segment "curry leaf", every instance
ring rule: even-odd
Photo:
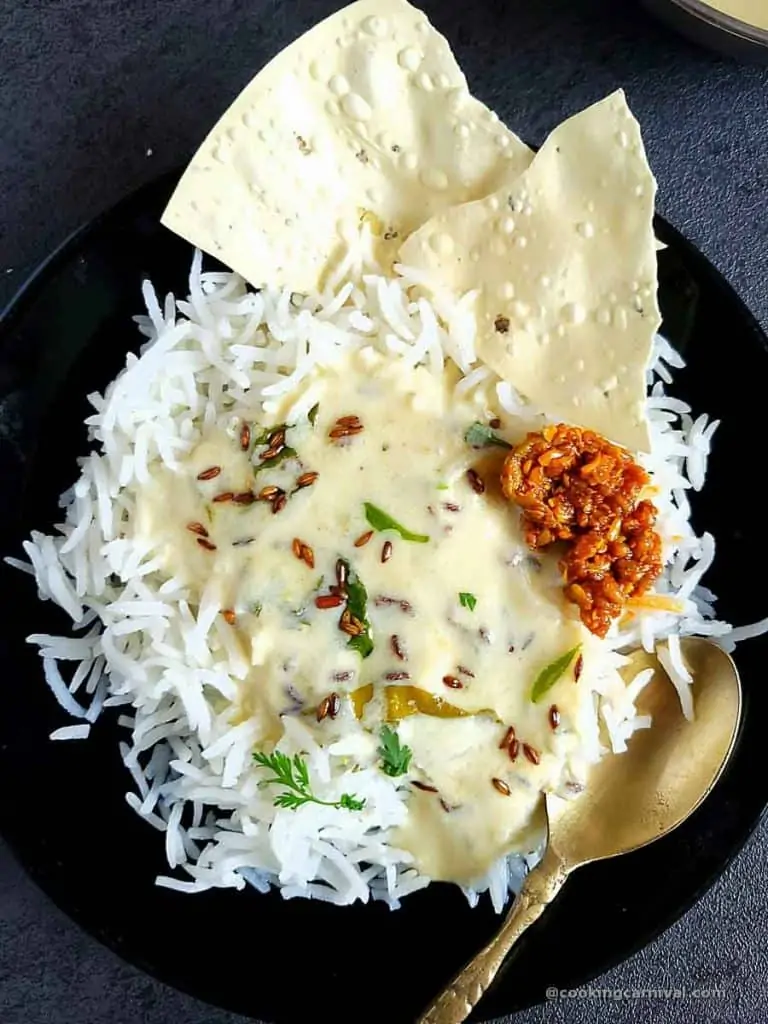
[[[271,438],[279,432],[285,433],[290,428],[289,424],[281,423],[266,428],[258,436],[253,439],[253,444],[256,446],[263,446],[268,444],[271,442]]]
[[[544,667],[537,676],[533,684],[530,695],[531,702],[537,703],[564,674],[576,656],[580,652],[581,646],[580,643]]]
[[[292,448],[287,446],[282,449],[272,458],[262,461],[255,465],[253,471],[255,476],[264,469],[272,469],[288,459],[297,457],[297,452]]]
[[[347,646],[360,654],[363,659],[367,658],[374,650],[374,646],[371,625],[367,615],[367,590],[357,574],[345,559],[339,559],[340,563],[344,566],[345,571],[347,600],[347,609],[352,617],[363,625],[364,631],[356,636],[350,636]]]
[[[309,411],[308,416],[308,420],[310,424],[314,427],[317,417],[319,409],[319,403],[316,403]]]
[[[495,433],[488,427],[476,421],[466,432],[464,438],[467,444],[475,448],[480,448],[492,446],[500,447],[506,449],[512,449],[513,446]]]
[[[366,519],[370,526],[379,531],[391,530],[397,532],[403,540],[419,543],[425,543],[430,540],[429,536],[413,533],[399,523],[386,513],[369,502],[365,502],[364,506]]]
[[[363,659],[368,658],[374,649],[374,644],[368,628],[365,632],[357,636],[350,637],[347,646],[352,649],[358,652]]]
[[[461,606],[473,612],[477,604],[477,598],[472,593],[466,592],[459,592],[459,599]]]

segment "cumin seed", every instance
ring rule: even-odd
[[[309,471],[304,473],[298,477],[296,484],[297,489],[301,489],[313,485],[319,475],[319,473],[315,471]]]
[[[281,491],[275,498],[272,503],[272,513],[275,514],[279,513],[285,506],[287,502],[287,495]]]
[[[392,552],[393,547],[391,541],[386,541],[382,547],[381,556],[381,562],[385,563],[391,558]]]
[[[261,489],[258,495],[258,500],[263,500],[270,501],[276,497],[281,489],[274,485],[267,485]]]
[[[341,631],[351,636],[359,636],[363,634],[365,630],[365,625],[345,608],[339,621],[339,627]],[[337,598],[341,602],[341,598]]]
[[[235,494],[232,500],[235,504],[242,505],[250,505],[256,501],[256,497],[252,491],[246,491]]]
[[[310,569],[314,569],[315,565],[315,561],[313,549],[308,545],[302,542],[300,558]]]
[[[201,472],[197,476],[197,480],[202,481],[207,481],[219,476],[222,470],[220,466],[213,466]]]
[[[358,415],[345,415],[336,420],[336,426],[347,427],[352,427],[363,426]]]
[[[233,492],[221,492],[213,497],[212,500],[213,503],[222,503],[231,502],[235,496]]]
[[[196,540],[199,546],[209,551],[213,551],[217,549],[215,544],[205,537],[198,536]]]
[[[421,782],[417,780],[411,780],[411,785],[415,788],[424,792],[431,793],[437,793],[438,789],[431,785]]]
[[[247,423],[243,423],[240,432],[240,446],[243,451],[247,451],[250,445],[251,439],[251,431],[250,427]]]
[[[247,546],[254,542],[255,538],[251,537],[246,537],[232,542],[232,547],[242,547]]]
[[[352,671],[340,671],[333,674],[334,681],[347,681],[352,678]]]
[[[390,638],[390,644],[393,652],[398,659],[402,661],[408,660],[398,636],[393,634]]]
[[[208,531],[202,523],[197,522],[194,522],[187,524],[186,529],[199,537],[206,538],[209,536]]]
[[[520,741],[516,738],[511,741],[509,745],[508,750],[509,757],[512,762],[516,761],[519,754],[520,746]]]
[[[347,566],[343,559],[337,559],[335,567],[336,578],[339,588],[345,588],[347,581]]]
[[[469,468],[466,473],[467,480],[475,493],[482,494],[485,492],[485,483],[475,469]]]
[[[270,460],[278,456],[285,446],[283,443],[278,446],[274,445],[274,444],[259,456],[260,460],[265,461]]]
[[[458,504],[450,502],[446,502],[442,504],[444,510],[452,512],[460,512],[460,507]]]
[[[285,444],[285,429],[278,429],[271,432],[268,436],[268,443],[270,448],[282,448]]]
[[[577,658],[574,668],[574,681],[577,682],[581,676],[583,669],[583,661],[584,663],[583,655],[580,653]]]
[[[374,604],[379,607],[393,606],[397,606],[404,612],[410,614],[413,610],[412,605],[406,600],[396,598],[385,595],[377,595],[374,599]]]
[[[228,608],[221,611],[222,616],[229,625],[234,626],[236,621],[236,615],[233,609]]]
[[[548,714],[548,719],[550,727],[554,732],[560,725],[561,718],[559,710],[557,706],[553,704],[550,708]]]
[[[515,731],[514,727],[510,726],[506,731],[499,746],[499,749],[503,749],[508,748],[510,744],[515,738]]]
[[[533,765],[540,765],[540,754],[536,749],[529,744],[523,742],[522,746],[524,755]]]
[[[350,636],[354,637],[363,635],[364,627],[356,620],[352,621],[345,621],[345,623],[340,625],[341,631]]]
[[[458,668],[458,672],[471,678],[475,678],[475,674],[467,668],[459,664]]]
[[[507,796],[511,796],[511,789],[505,781],[497,777],[493,777],[491,781],[495,789],[502,795]]]
[[[357,538],[354,542],[354,547],[359,548],[365,546],[369,542],[373,536],[373,531],[371,530],[364,533]]]
[[[459,689],[463,688],[463,684],[457,677],[450,675],[445,675],[442,680],[443,684],[452,689]]]
[[[443,798],[440,798],[440,804],[443,810],[447,813],[451,813],[453,809]]]
[[[315,606],[320,609],[331,609],[339,607],[343,602],[342,596],[331,594],[325,594],[323,595],[318,595],[315,599]]]
[[[328,701],[328,715],[331,719],[335,719],[339,712],[341,704],[340,697],[336,692],[332,692],[327,699]]]
[[[329,437],[333,440],[337,440],[356,435],[363,431],[363,427],[361,423],[359,426],[335,427],[329,432]]]
[[[385,679],[389,681],[398,681],[410,679],[410,673],[403,671],[393,671],[385,674]]]
[[[318,705],[316,713],[316,718],[318,722],[322,721],[328,716],[330,708],[330,696],[326,696]]]
[[[294,555],[297,559],[302,559],[302,541],[298,538],[294,538],[292,542],[292,551]]]

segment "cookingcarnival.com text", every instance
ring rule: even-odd
[[[551,1002],[561,1001],[598,1000],[619,1002],[645,999],[652,1000],[687,1000],[722,999],[726,994],[725,989],[720,987],[703,988],[671,987],[647,988],[616,988],[587,986],[569,989],[551,986],[546,989],[546,999]]]

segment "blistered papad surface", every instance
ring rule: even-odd
[[[533,154],[481,103],[473,98],[447,43],[422,14],[404,0],[360,0],[319,24],[274,58],[244,90],[208,135],[184,174],[161,220],[164,225],[244,276],[252,284],[288,285],[299,292],[318,289],[364,218],[373,232],[376,255],[384,268],[390,266],[401,240],[441,209],[489,194],[528,166]]]
[[[638,126],[621,90],[555,128],[527,170],[487,198],[443,211],[405,241],[400,252],[401,263],[419,271],[429,290],[457,295],[476,290],[477,348],[480,358],[551,418],[589,427],[634,450],[648,451],[649,434],[645,411],[646,369],[660,318],[656,295],[656,246],[652,227],[656,184],[647,162]]]

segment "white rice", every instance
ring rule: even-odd
[[[49,737],[51,740],[58,741],[85,739],[89,736],[91,726],[88,724],[74,725],[61,727],[53,731]]]
[[[84,739],[103,708],[131,704],[131,713],[118,719],[128,732],[120,752],[136,787],[125,799],[144,820],[164,834],[168,867],[186,877],[159,876],[157,884],[186,894],[214,887],[280,887],[284,898],[311,897],[339,904],[379,899],[396,909],[403,897],[429,883],[388,839],[406,813],[406,794],[397,781],[370,767],[350,765],[343,743],[322,749],[298,720],[286,717],[281,750],[306,756],[315,792],[328,801],[347,789],[366,801],[359,813],[309,803],[294,811],[275,807],[249,765],[254,734],[249,721],[232,727],[213,691],[229,702],[249,668],[221,625],[217,603],[205,595],[194,608],[182,583],[161,578],[151,551],[133,537],[134,492],[157,460],[173,469],[210,426],[271,416],[277,399],[352,348],[374,347],[412,366],[422,363],[438,375],[449,358],[463,371],[457,392],[492,387],[502,408],[511,416],[531,417],[531,410],[514,389],[476,361],[470,297],[437,296],[432,304],[408,292],[420,281],[407,267],[393,280],[372,273],[364,236],[351,249],[323,296],[294,296],[287,289],[250,293],[234,273],[203,273],[200,253],[195,253],[186,302],[169,296],[161,303],[148,281],[142,287],[148,315],[135,318],[148,343],[103,394],[88,396],[95,412],[86,420],[95,450],[80,462],[80,479],[62,498],[65,520],[50,537],[37,532],[23,545],[30,562],[8,561],[35,576],[40,598],[56,602],[73,620],[72,636],[33,634],[51,691],[64,710],[81,722],[54,730],[52,740]],[[709,450],[717,425],[663,391],[683,359],[659,337],[649,378],[653,453],[643,461],[655,480],[666,568],[655,590],[678,603],[676,609],[643,609],[623,630],[613,629],[607,643],[606,672],[615,672],[627,661],[622,652],[639,645],[657,653],[679,693],[684,714],[694,715],[690,675],[681,655],[680,636],[708,635],[729,650],[735,642],[768,630],[768,620],[736,630],[714,618],[714,595],[699,583],[716,553],[712,536],[697,537],[690,524],[687,492],[703,487]],[[652,723],[636,712],[635,701],[652,673],[638,673],[619,702],[608,698],[610,687],[594,683],[594,715],[582,725],[585,762],[595,761],[606,749],[624,750],[631,733]],[[465,891],[471,905],[486,891],[499,912],[537,857],[507,857]],[[298,398],[291,415],[306,415],[314,401],[311,386]]]

